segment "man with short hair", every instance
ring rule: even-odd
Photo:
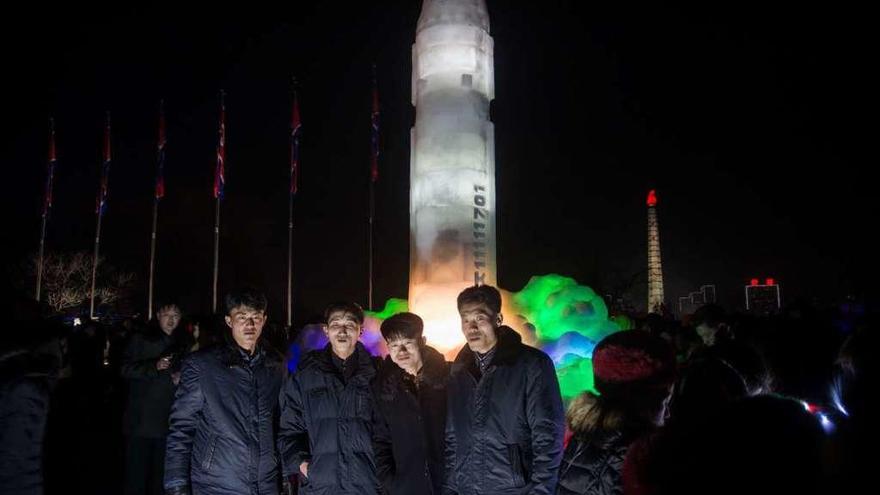
[[[448,409],[446,432],[446,461],[444,494],[471,495],[550,494],[555,492],[563,449],[564,415],[560,391],[552,361],[545,353],[522,343],[520,335],[502,323],[500,292],[493,287],[484,285],[467,288],[459,295],[457,301],[463,334],[467,342],[454,361],[447,391]]]
[[[265,295],[252,289],[246,289],[229,293],[225,298],[227,332],[223,343],[194,353],[184,361],[180,384],[170,417],[170,430],[167,440],[165,475],[166,495],[226,495],[241,494],[262,495],[279,493],[282,485],[275,442],[279,392],[285,370],[282,357],[262,344],[261,334],[267,318],[267,301]]]
[[[279,429],[279,449],[282,454],[285,475],[301,473],[300,494],[368,495],[380,493],[380,488],[376,476],[371,442],[373,409],[371,383],[376,373],[374,359],[358,340],[363,332],[364,312],[357,304],[343,302],[330,305],[325,312],[324,331],[329,341],[323,349],[311,351],[304,356],[295,374],[288,379],[281,397],[282,411]]]
[[[125,495],[161,495],[163,491],[163,474],[166,448],[165,439],[168,432],[168,419],[180,375],[178,365],[183,354],[188,350],[191,338],[181,325],[182,311],[176,302],[166,301],[158,305],[156,318],[148,324],[146,331],[131,334],[123,353],[120,371],[128,386],[128,395],[124,421],[124,430],[126,438],[125,459]]]
[[[422,318],[412,313],[405,312],[393,316],[383,322],[380,329],[390,353],[381,363],[374,387],[376,402],[373,442],[378,475],[387,493],[393,495],[424,494],[440,494],[443,482],[445,421],[446,417],[446,386],[448,381],[449,365],[442,354],[425,344]]]

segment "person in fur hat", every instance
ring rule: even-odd
[[[642,331],[623,331],[608,336],[597,345],[593,353],[593,366],[596,394],[587,392],[575,399],[569,407],[565,418],[574,435],[565,450],[561,467],[557,495],[618,495],[623,493],[623,467],[627,451],[632,443],[664,423],[675,376],[674,352],[666,341]]]

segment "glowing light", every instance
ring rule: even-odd
[[[633,320],[629,316],[625,315],[617,315],[610,318],[613,323],[615,323],[620,330],[631,330],[635,328],[635,324]]]
[[[588,390],[595,392],[591,357],[594,347],[602,338],[623,328],[632,328],[632,321],[625,317],[609,320],[607,308],[603,300],[589,287],[577,284],[574,279],[554,274],[533,277],[523,290],[513,295],[513,305],[528,322],[534,325],[538,346],[548,353],[554,363],[563,399],[567,401]]]
[[[849,414],[847,410],[843,404],[840,395],[840,393],[837,387],[833,387],[831,393],[832,402],[835,408],[842,414],[848,418]]]
[[[809,403],[805,401],[801,401],[801,403],[808,412],[812,414],[816,414],[820,409],[820,407],[816,405],[812,404]]]
[[[521,334],[525,343],[539,347],[549,355],[554,363],[564,399],[568,400],[587,390],[593,390],[592,350],[602,338],[615,332],[633,327],[633,322],[625,317],[608,318],[608,311],[603,299],[588,286],[580,285],[572,278],[554,274],[532,277],[521,291],[513,293],[502,290],[502,311],[505,323]],[[465,283],[450,283],[416,287],[417,291],[410,294],[410,310],[422,317],[425,323],[424,334],[429,345],[436,348],[449,359],[453,359],[464,344],[456,302],[457,295],[469,285]],[[378,348],[385,349],[378,331],[381,319],[406,309],[402,302],[393,304],[389,302],[381,313],[368,313],[363,340],[366,346],[376,334]]]
[[[571,364],[579,358],[590,358],[597,343],[576,332],[569,332],[560,337],[558,340],[545,344],[542,349],[553,361],[555,366],[559,368],[567,366]]]
[[[775,285],[775,279],[773,278],[767,278],[766,281],[766,285],[771,286]]]
[[[420,285],[412,288],[410,293],[411,311],[420,316],[425,323],[424,334],[428,343],[450,359],[454,357],[465,341],[461,329],[460,315],[458,314],[456,302],[458,294],[470,285],[466,283],[449,283],[443,284]]]
[[[489,33],[489,18],[484,2],[434,2],[424,2],[412,51],[412,103],[416,108],[415,124],[411,131],[410,190],[410,267],[409,308],[424,319],[426,341],[448,356],[464,344],[455,300],[458,294],[467,287],[477,284],[496,285],[496,256],[494,127],[490,119],[490,102],[494,97],[493,41]]]
[[[408,300],[396,298],[391,298],[386,302],[382,311],[375,312],[373,311],[365,311],[366,316],[375,318],[381,321],[386,319],[396,314],[408,311]]]
[[[758,286],[759,284],[759,280],[755,278],[753,278],[752,280],[751,278],[750,285],[753,286]]]
[[[820,412],[818,415],[821,425],[826,433],[832,433],[836,430],[836,426],[825,414]]]
[[[595,392],[592,362],[591,358],[580,358],[564,367],[557,369],[557,375],[560,386],[561,394],[564,400],[568,401],[586,391],[590,391]]]
[[[532,277],[526,287],[514,296],[514,300],[524,318],[535,326],[539,343],[557,340],[566,333],[575,332],[595,342],[620,329],[614,322],[608,320],[608,311],[603,299],[588,286],[578,285],[574,279],[554,274],[549,275]]]
[[[655,190],[650,190],[648,194],[647,201],[647,206],[651,207],[655,207],[657,205],[658,201]]]

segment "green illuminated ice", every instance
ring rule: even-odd
[[[580,285],[572,278],[554,274],[534,276],[522,290],[514,295],[514,300],[523,316],[535,326],[539,344],[555,341],[567,333],[575,332],[596,343],[604,337],[620,329],[617,324],[608,319],[608,311],[604,301],[588,286]]]
[[[408,311],[408,303],[407,299],[391,298],[386,301],[384,308],[380,311],[376,312],[372,311],[365,311],[365,315],[373,317],[381,321],[385,320],[396,314]]]

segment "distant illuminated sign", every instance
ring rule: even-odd
[[[746,310],[752,313],[766,315],[774,313],[781,309],[781,292],[780,287],[773,278],[766,278],[766,284],[761,285],[758,279],[751,279],[750,284],[745,287]]]

